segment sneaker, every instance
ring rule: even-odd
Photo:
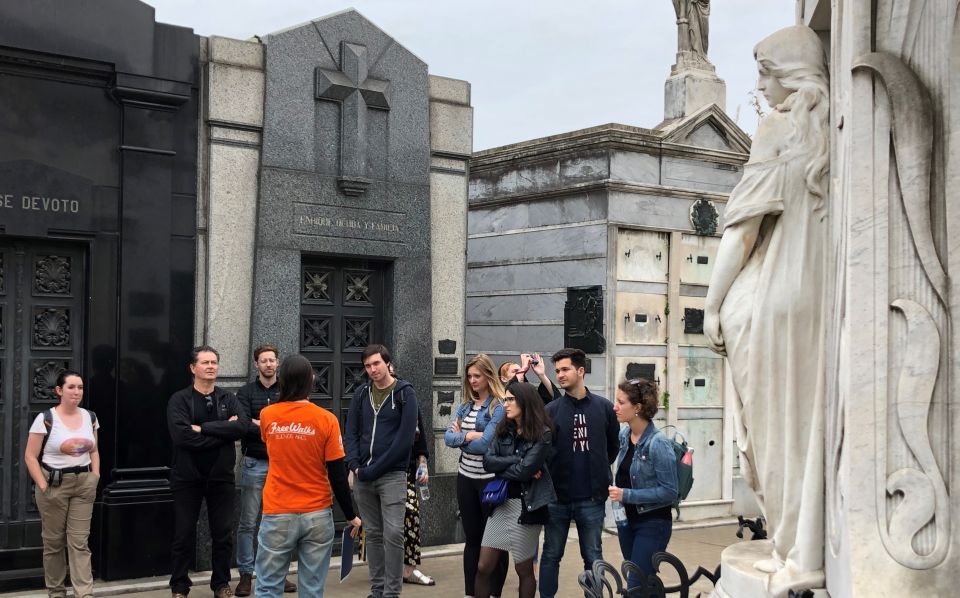
[[[215,598],[234,598],[235,594],[229,585],[225,585],[220,588],[214,594]]]
[[[285,579],[284,584],[283,593],[293,593],[297,592],[297,584],[289,579]]]
[[[252,590],[252,574],[241,574],[240,579],[234,591],[236,596],[241,597],[251,596]]]

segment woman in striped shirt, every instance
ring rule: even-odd
[[[457,481],[457,495],[460,517],[465,536],[464,559],[463,563],[465,596],[471,598],[475,596],[474,587],[481,544],[487,519],[490,514],[490,507],[481,503],[484,486],[495,477],[484,469],[483,459],[497,426],[504,414],[503,403],[504,389],[493,363],[485,354],[478,354],[466,364],[463,386],[463,402],[454,415],[445,436],[446,446],[461,449]],[[508,558],[505,552],[491,576],[490,596],[500,596],[508,567]]]

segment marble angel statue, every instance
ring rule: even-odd
[[[759,72],[758,88],[773,110],[758,126],[742,179],[730,195],[725,214],[725,227],[706,299],[704,331],[715,352],[727,354],[737,395],[737,437],[742,471],[760,503],[774,547],[772,558],[755,563],[754,567],[769,574],[768,583],[772,596],[786,595],[788,589],[816,587],[823,582],[824,297],[829,154],[829,82],[824,50],[814,30],[802,25],[779,30],[756,45],[755,54]]]

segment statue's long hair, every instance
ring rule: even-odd
[[[829,154],[829,113],[830,109],[829,92],[829,77],[824,50],[819,39],[813,31],[803,26],[794,26],[780,31],[760,42],[754,51],[759,67],[778,80],[782,87],[793,92],[776,110],[785,114],[793,128],[785,144],[800,153],[809,156],[810,160],[805,169],[805,180],[808,190],[816,198],[814,210],[821,213],[828,192]]]

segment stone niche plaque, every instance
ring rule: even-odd
[[[564,309],[564,339],[565,347],[582,349],[585,353],[597,354],[606,352],[606,342],[603,332],[603,291],[601,286],[591,286],[589,287],[570,287],[567,291],[567,299]]]

